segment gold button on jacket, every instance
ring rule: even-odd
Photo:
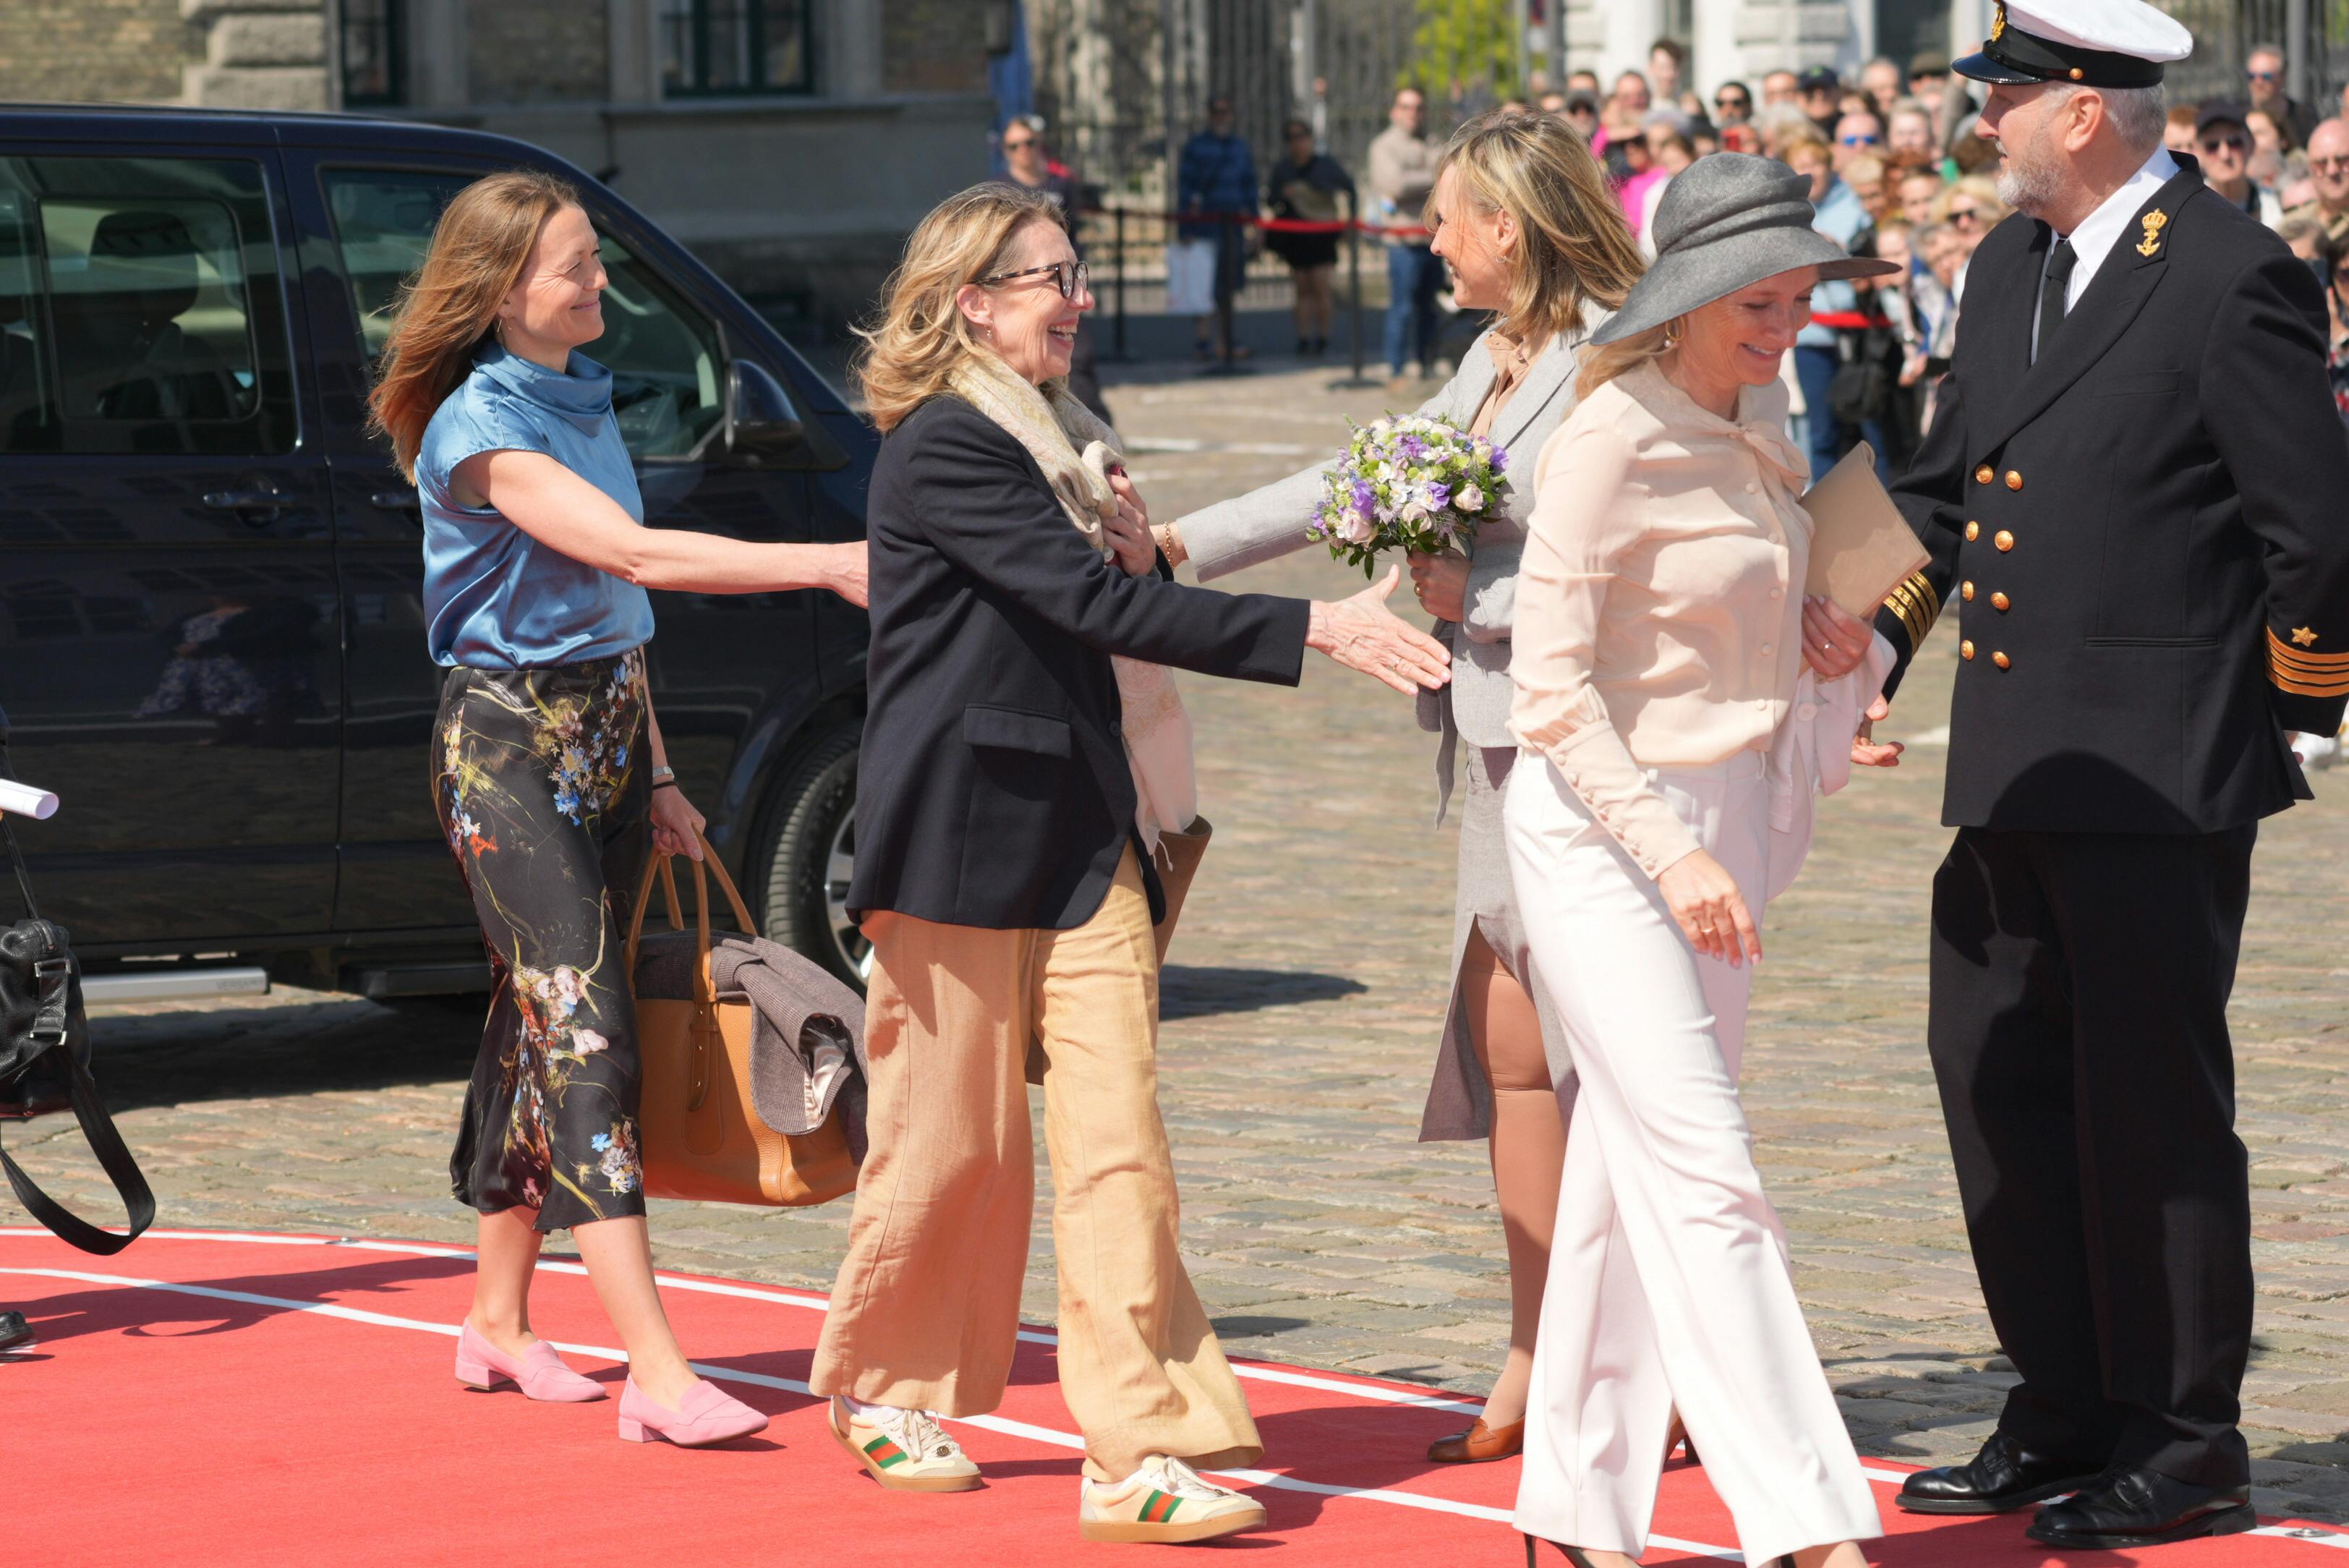
[[[1992,541],[1996,548],[2002,552],[2011,551],[2014,544],[2014,535],[2008,530],[2000,530],[1994,536]]]
[[[2008,656],[2002,651],[1994,651],[1992,657],[1993,664],[2002,670],[2009,669],[2011,662]]]
[[[2002,592],[1996,592],[1992,594],[1991,602],[1996,609],[2003,612],[2011,608],[2011,601],[2008,596]]]
[[[1971,581],[1965,581],[1961,584],[1961,594],[1962,598],[1969,602],[1972,601],[1975,596],[1975,587]]]
[[[1988,464],[1977,468],[1974,474],[1975,482],[1982,484],[1989,484],[1994,477],[1993,471]]]
[[[1969,521],[1966,525],[1964,533],[1965,539],[1970,543],[1979,538],[1980,525],[1977,521]]]
[[[2023,477],[2018,472],[2009,471],[2005,476],[2005,485],[2012,491],[2018,491],[2022,489],[2023,483]]]
[[[1962,659],[1970,660],[1973,659],[1975,654],[1974,644],[1969,639],[1961,641],[1960,651]]]

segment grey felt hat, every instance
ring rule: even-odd
[[[1852,256],[1812,227],[1816,215],[1808,196],[1810,181],[1777,161],[1744,153],[1719,152],[1700,159],[1671,180],[1658,206],[1651,231],[1659,251],[1655,262],[1630,292],[1619,310],[1590,337],[1600,346],[1653,328],[1766,278],[1805,266],[1817,266],[1822,281],[1885,275],[1899,270],[1894,262]]]

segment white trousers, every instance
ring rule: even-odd
[[[1548,761],[1528,753],[1511,774],[1504,811],[1508,854],[1537,973],[1562,1023],[1580,1087],[1572,1109],[1558,1212],[1538,1333],[1515,1523],[1527,1533],[1587,1549],[1640,1554],[1650,1529],[1671,1413],[1677,1407],[1713,1488],[1731,1511],[1747,1563],[1764,1565],[1798,1548],[1881,1534],[1872,1495],[1821,1368],[1791,1282],[1783,1231],[1763,1191],[1736,1087],[1752,970],[1698,956],[1680,931],[1656,886],[1597,823]],[[1759,753],[1706,769],[1651,772],[1652,784],[1734,879],[1759,920],[1768,851],[1767,793]]]

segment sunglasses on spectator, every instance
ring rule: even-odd
[[[1969,224],[1979,221],[1980,213],[1977,208],[1971,207],[1960,209],[1952,207],[1948,213],[1948,221],[1954,224],[1963,223]]]
[[[1873,146],[1878,143],[1879,138],[1873,135],[1846,135],[1838,139],[1840,144],[1846,146]]]
[[[2311,157],[2307,162],[2312,171],[2328,172],[2349,168],[2349,154],[2331,157],[2320,158]]]
[[[2200,138],[2199,148],[2206,153],[2216,152],[2225,148],[2240,152],[2246,151],[2250,145],[2248,138],[2241,133],[2227,135]]]
[[[2277,71],[2248,70],[2246,74],[2249,79],[2256,81],[2266,81],[2272,82],[2281,79],[2282,73]]]
[[[1050,264],[987,275],[977,280],[981,286],[993,286],[1024,277],[1050,273],[1063,298],[1072,298],[1089,286],[1089,267],[1083,261],[1062,261]]]

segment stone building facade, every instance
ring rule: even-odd
[[[264,109],[340,109],[427,119],[510,134],[551,150],[606,182],[743,289],[833,323],[860,310],[918,218],[941,197],[988,174],[994,109],[987,78],[991,47],[1005,47],[1009,0],[7,0],[0,5],[0,99],[126,101]]]

